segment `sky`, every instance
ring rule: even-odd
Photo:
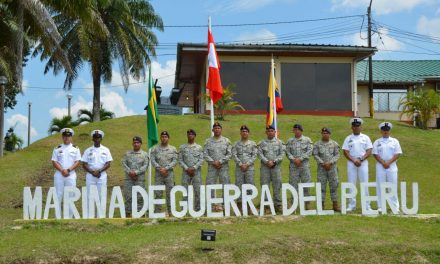
[[[163,90],[162,95],[168,95],[173,87],[176,59],[176,46],[177,42],[206,43],[208,16],[212,18],[212,31],[216,43],[293,43],[318,44],[367,45],[367,21],[366,14],[369,0],[192,0],[185,1],[152,0],[151,3],[164,22],[165,27],[163,32],[155,32],[158,38],[157,57],[152,59],[152,74]],[[372,59],[391,60],[440,60],[440,0],[373,0],[372,13],[374,34],[372,44],[380,49]],[[65,74],[54,75],[52,71],[44,74],[45,62],[36,57],[30,59],[24,70],[23,94],[18,95],[16,107],[5,114],[5,132],[11,126],[15,127],[15,133],[27,142],[28,103],[31,103],[31,143],[48,136],[48,128],[52,118],[67,115],[67,93],[72,94],[71,109],[73,118],[79,109],[92,109],[92,85],[90,69],[86,64],[73,84],[71,92],[62,90]],[[147,89],[145,80],[132,80],[127,92],[124,91],[116,62],[113,68],[112,82],[101,86],[101,101],[106,109],[114,112],[117,117],[144,114],[144,108],[147,103]]]

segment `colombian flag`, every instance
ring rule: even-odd
[[[271,64],[271,68],[269,82],[268,90],[267,107],[266,122],[266,126],[271,126],[275,128],[277,131],[277,119],[276,114],[282,111],[283,109],[281,98],[281,96],[274,74],[274,63],[272,58]]]

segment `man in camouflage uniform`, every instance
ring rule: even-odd
[[[295,136],[289,139],[286,145],[286,157],[290,160],[289,173],[289,182],[298,192],[298,183],[311,183],[310,169],[309,158],[312,154],[313,148],[312,142],[310,138],[302,135],[303,131],[303,127],[299,124],[295,124],[293,127],[293,131]],[[309,188],[304,188],[304,195],[309,197]],[[306,202],[306,209],[309,209],[310,202]]]
[[[235,184],[241,189],[243,184],[250,184],[254,185],[254,162],[256,158],[258,153],[258,149],[256,143],[249,139],[249,129],[246,125],[242,125],[240,129],[241,140],[238,140],[234,145],[232,149],[232,157],[236,164],[235,172],[236,180]],[[241,194],[238,200],[238,204],[241,204]]]
[[[153,148],[151,152],[151,158],[152,166],[155,167],[155,185],[166,185],[166,199],[167,211],[170,216],[171,213],[170,196],[170,192],[174,185],[174,180],[173,167],[177,164],[177,160],[178,156],[177,151],[175,147],[168,144],[169,138],[169,133],[166,131],[162,131],[160,137],[161,143]],[[155,199],[159,199],[163,197],[163,191],[155,191]],[[160,211],[160,206],[156,204],[155,212]]]
[[[206,185],[216,184],[218,178],[220,183],[224,185],[230,183],[229,172],[229,165],[228,163],[231,158],[232,153],[231,152],[232,146],[229,139],[222,136],[222,127],[219,122],[215,122],[212,129],[214,135],[206,140],[204,147],[204,158],[208,163],[208,174],[206,180]],[[213,208],[218,211],[222,209],[219,205]],[[214,191],[212,191],[211,196],[212,198],[214,195]]]
[[[148,153],[142,150],[141,151],[142,142],[142,138],[138,136],[134,136],[132,140],[133,150],[127,151],[122,160],[122,164],[125,175],[124,193],[125,199],[125,206],[127,217],[131,216],[132,210],[132,186],[140,186],[145,189],[145,173],[147,169],[149,164],[149,160]],[[142,197],[138,195],[137,200],[137,210],[140,211],[143,206],[143,201]]]
[[[258,145],[258,150],[259,156],[261,160],[260,177],[260,181],[261,185],[267,185],[269,186],[272,181],[273,197],[275,208],[279,213],[282,209],[281,193],[280,195],[282,182],[281,177],[281,164],[285,151],[285,147],[282,141],[275,137],[276,131],[273,126],[267,126],[266,131],[267,139],[262,140]]]
[[[188,143],[180,146],[178,158],[179,163],[183,169],[182,174],[182,184],[187,190],[189,184],[193,185],[195,196],[195,200],[194,198],[195,205],[194,207],[196,211],[200,211],[200,196],[201,174],[201,167],[204,161],[203,156],[203,148],[199,144],[195,143],[196,132],[192,129],[189,129],[187,132]],[[185,196],[184,201],[188,200]]]
[[[340,209],[338,205],[337,188],[338,190],[338,173],[337,162],[340,157],[340,147],[336,141],[330,139],[331,129],[325,127],[321,129],[322,139],[315,144],[313,150],[313,155],[317,163],[317,180],[321,183],[322,203],[322,208],[324,209],[327,182],[329,183],[331,199],[333,203],[333,210],[340,213]]]

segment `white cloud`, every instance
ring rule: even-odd
[[[82,97],[80,95],[76,101],[74,96],[73,100],[72,98],[71,113],[72,117],[75,119],[77,111],[81,109],[87,109],[91,110],[92,108],[92,102],[88,102]],[[49,112],[52,118],[57,117],[55,118],[60,118],[67,115],[68,111],[67,107],[65,108],[54,107],[49,110]],[[67,103],[67,98],[66,100],[66,105]]]
[[[438,15],[440,15],[440,8],[438,8],[435,14]]]
[[[261,29],[261,30],[254,32],[245,32],[239,35],[236,40],[245,43],[256,43],[260,44],[265,43],[273,43],[277,42],[277,35],[272,32],[266,29]]]
[[[24,94],[26,92],[29,85],[29,82],[27,80],[23,79],[22,82],[22,90]]]
[[[114,92],[109,92],[103,95],[101,99],[101,103],[103,104],[104,108],[115,113],[116,117],[120,117],[124,116],[135,115],[136,113],[132,110],[127,107],[124,101],[124,100],[118,93]]]
[[[221,1],[221,4],[217,1],[208,8],[210,13],[227,12],[247,12],[256,10],[272,4],[289,3],[294,1],[292,0],[228,0],[226,1]]]
[[[382,28],[378,30],[380,34],[374,34],[372,38],[372,45],[376,47],[380,50],[401,50],[405,47],[402,43],[388,35],[388,29]],[[365,35],[365,39],[361,38],[358,32],[352,36],[351,42],[352,40],[353,45],[364,46],[368,46],[368,42]]]
[[[14,129],[14,133],[22,139],[24,144],[22,145],[27,145],[28,117],[25,116],[21,114],[15,114],[8,118],[6,123],[8,127],[5,127],[5,130],[9,129],[9,127],[13,127]],[[39,135],[35,128],[34,128],[31,123],[31,128],[30,133],[31,137],[31,141],[32,143],[32,138],[34,138]]]
[[[431,37],[440,38],[440,18],[435,18],[431,19],[431,20],[424,16],[422,16],[418,21],[417,25],[417,29],[419,33],[431,36]]]
[[[437,2],[437,0],[374,0],[372,6],[372,8],[375,13],[379,15],[383,15],[391,13],[396,13],[398,12],[411,10],[417,6],[431,4]],[[353,9],[358,8],[363,8],[366,10],[371,0],[332,0],[332,11],[349,8]]]

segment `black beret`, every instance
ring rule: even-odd
[[[275,128],[271,125],[267,126],[266,125],[266,130],[272,129],[275,130]]]
[[[247,130],[249,132],[250,132],[249,128],[245,125],[243,125],[240,127],[240,131]]]
[[[221,124],[218,122],[216,122],[213,124],[213,128],[218,127],[222,128]]]
[[[141,143],[142,143],[142,138],[138,136],[134,136],[132,140],[133,142],[137,141]]]
[[[332,130],[330,128],[324,127],[321,129],[321,132],[327,132],[327,133],[331,134]]]
[[[196,135],[196,131],[193,129],[188,129],[187,132],[187,134],[191,134]]]
[[[161,135],[165,135],[169,137],[170,137],[168,132],[166,131],[162,131],[160,135],[163,136]]]
[[[303,128],[301,124],[296,124],[292,127],[295,129],[296,128],[302,131],[303,131]]]

